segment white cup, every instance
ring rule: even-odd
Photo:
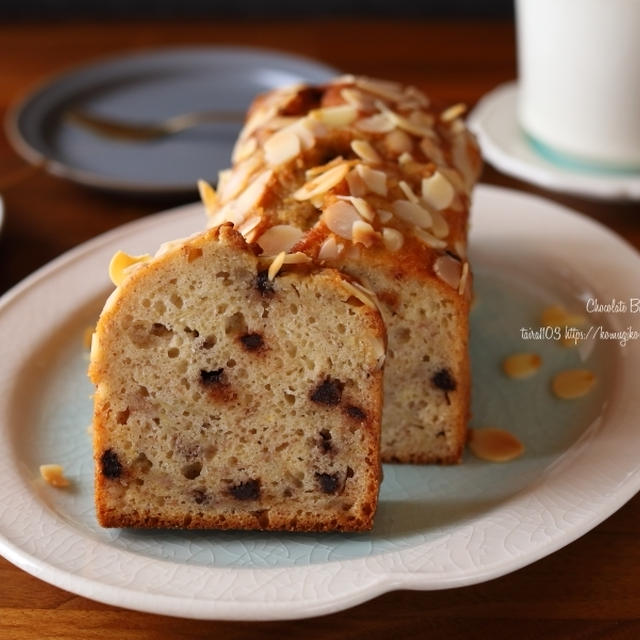
[[[516,0],[519,88],[518,118],[523,129],[537,143],[572,160],[602,167],[640,169],[640,0]]]

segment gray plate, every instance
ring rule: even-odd
[[[28,161],[35,164],[43,163],[47,171],[82,184],[114,191],[134,193],[161,193],[194,192],[197,178],[215,181],[219,170],[229,166],[232,147],[241,125],[233,123],[205,124],[160,140],[141,142],[130,142],[102,137],[66,119],[63,114],[71,107],[112,118],[133,121],[154,122],[177,114],[212,109],[245,111],[255,95],[275,87],[299,82],[324,83],[338,72],[334,69],[317,62],[268,50],[228,47],[162,49],[106,59],[55,77],[39,87],[8,113],[7,132],[14,147]]]

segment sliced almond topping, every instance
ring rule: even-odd
[[[458,240],[454,242],[454,248],[455,252],[460,258],[465,259],[467,254],[465,242]]]
[[[394,155],[400,155],[403,153],[409,153],[413,147],[413,142],[410,136],[404,131],[400,129],[395,129],[387,133],[384,140],[387,150]]]
[[[112,258],[109,265],[109,276],[112,282],[115,286],[119,286],[125,278],[127,274],[127,270],[134,265],[147,262],[151,260],[151,256],[149,254],[145,254],[137,256],[133,256],[121,251],[117,251]]]
[[[419,204],[419,199],[408,184],[404,180],[400,180],[398,185],[405,195],[408,200],[413,203]]]
[[[255,137],[244,138],[239,137],[235,145],[232,154],[232,160],[234,164],[242,161],[249,157],[257,148],[257,141]]]
[[[414,161],[414,159],[411,153],[407,152],[404,152],[399,156],[398,161],[399,165],[403,165]]]
[[[208,215],[215,211],[217,204],[217,196],[215,190],[209,183],[204,180],[200,179],[197,184],[201,200],[205,207]]]
[[[414,228],[414,235],[428,246],[434,249],[443,249],[447,247],[447,243],[424,230],[419,228]]]
[[[311,262],[311,258],[306,254],[302,252],[297,252],[291,253],[285,255],[283,262],[283,264],[302,264]]]
[[[346,280],[342,280],[342,285],[350,295],[361,301],[364,305],[373,309],[378,309],[373,299],[374,297],[374,293],[355,283],[350,282]]]
[[[333,128],[345,127],[352,123],[357,118],[358,114],[357,108],[352,105],[347,104],[317,109],[310,112],[310,116],[318,120],[327,126]]]
[[[524,451],[524,446],[515,436],[505,430],[492,427],[471,429],[469,435],[469,448],[476,457],[491,462],[506,462],[514,459],[520,456]]]
[[[276,225],[266,230],[257,240],[265,255],[276,255],[283,251],[287,251],[297,243],[303,235],[303,231],[296,227],[289,225]]]
[[[53,464],[46,464],[44,465],[40,465],[39,470],[42,478],[53,487],[60,488],[68,487],[70,485],[70,481],[64,475],[63,467],[61,465]]]
[[[343,74],[332,79],[330,83],[331,85],[344,84],[352,84],[356,81],[356,77],[352,74]]]
[[[319,165],[306,170],[305,177],[309,180],[314,177],[325,172],[333,167],[338,165],[344,162],[344,158],[341,156],[337,156],[327,163],[323,165]]]
[[[430,136],[434,134],[431,126],[422,125],[415,122],[405,117],[388,108],[382,101],[376,101],[376,105],[381,112],[396,126],[408,132],[418,136]]]
[[[478,170],[478,165],[473,163],[470,153],[469,144],[467,135],[457,137],[453,140],[452,149],[452,156],[453,164],[460,173],[462,177],[466,193],[470,193],[472,187],[475,181]]]
[[[349,191],[352,196],[356,197],[360,197],[366,194],[368,189],[360,174],[357,170],[359,165],[354,169],[347,174],[346,179],[349,187]]]
[[[293,194],[294,199],[301,201],[312,198],[315,196],[324,194],[335,186],[344,179],[349,170],[349,164],[343,163],[332,168],[316,177],[304,185]]]
[[[300,118],[297,116],[276,116],[269,121],[265,128],[266,130],[273,131],[277,131],[289,126],[299,121]]]
[[[258,169],[262,167],[262,159],[260,154],[254,154],[234,167],[229,173],[225,173],[223,180],[219,180],[218,193],[218,198],[221,203],[225,203],[236,197],[244,189]],[[219,177],[223,177],[221,172]]]
[[[285,129],[273,134],[264,144],[265,159],[268,165],[273,166],[277,166],[285,163],[298,155],[301,149],[300,140],[297,135],[289,130]]]
[[[370,133],[386,133],[395,128],[394,122],[385,114],[379,113],[359,120],[355,124],[356,128],[362,131]]]
[[[260,223],[262,219],[261,216],[256,215],[250,217],[237,227],[237,231],[248,241],[252,241],[253,240],[252,236],[250,239],[251,232],[253,232]]]
[[[408,97],[414,99],[419,102],[422,107],[428,107],[430,103],[429,98],[421,91],[416,87],[411,85],[406,88],[405,92]]]
[[[421,129],[430,130],[432,129],[435,122],[435,119],[433,115],[425,112],[420,109],[414,109],[410,114],[408,118],[411,123],[421,128]]]
[[[393,215],[390,211],[382,209],[378,209],[376,210],[379,220],[384,224],[385,224],[390,221],[393,217]]]
[[[245,139],[247,138],[260,127],[267,123],[272,118],[276,116],[278,111],[278,106],[274,104],[269,104],[254,110],[249,119],[244,126],[240,134],[240,139]]]
[[[446,238],[449,234],[449,225],[442,213],[436,210],[431,211],[432,217],[432,229],[433,233],[436,237],[441,239]]]
[[[405,99],[405,94],[401,85],[398,83],[363,77],[357,77],[355,80],[355,85],[365,91],[393,101],[397,101]]]
[[[429,228],[432,223],[431,213],[417,204],[406,200],[397,200],[392,203],[392,208],[395,215],[406,222],[414,224],[422,228]]]
[[[272,170],[266,170],[257,176],[237,199],[230,202],[225,206],[231,206],[225,219],[237,225],[243,221],[247,213],[259,203],[265,192],[267,184],[273,176]]]
[[[318,255],[318,260],[322,261],[327,260],[334,260],[338,258],[339,254],[338,246],[336,241],[335,236],[331,235],[324,241],[319,250]]]
[[[426,158],[432,161],[440,167],[446,164],[444,155],[442,151],[431,137],[425,136],[420,143],[420,147]]]
[[[505,358],[502,363],[502,368],[505,374],[511,378],[520,379],[531,377],[539,370],[542,361],[539,355],[534,353],[515,353]]]
[[[370,191],[382,196],[387,196],[387,176],[385,172],[372,169],[366,165],[360,164],[356,166],[356,170],[366,186]]]
[[[271,282],[274,279],[282,267],[284,263],[286,252],[282,251],[274,258],[270,265],[268,269],[268,278]]]
[[[353,140],[351,143],[351,148],[363,161],[374,164],[382,162],[382,158],[368,141],[362,140]]]
[[[458,103],[449,107],[443,111],[440,115],[440,120],[443,122],[451,122],[453,121],[465,113],[467,108],[464,103]]]
[[[366,200],[362,198],[350,196],[337,196],[339,200],[344,200],[350,202],[356,209],[361,216],[361,217],[370,222],[375,219],[375,212]]]
[[[441,172],[436,170],[432,176],[422,179],[422,198],[427,205],[433,209],[440,210],[447,208],[451,203],[454,197],[455,193],[454,187]]]
[[[352,229],[354,222],[362,220],[356,209],[350,202],[342,200],[338,200],[325,209],[322,218],[329,229],[337,235],[345,239],[351,240],[352,236]]]
[[[401,232],[393,228],[387,227],[383,227],[382,232],[382,236],[383,242],[387,250],[394,252],[399,250],[403,246],[404,238]]]
[[[458,294],[462,296],[465,294],[465,289],[466,289],[469,276],[469,264],[466,260],[463,264],[462,271],[458,288]]]
[[[457,290],[461,279],[462,265],[460,261],[447,254],[443,254],[442,256],[438,257],[434,263],[434,271],[439,278],[454,289]]]
[[[554,394],[558,397],[564,399],[574,399],[586,395],[592,388],[596,380],[596,376],[590,371],[586,369],[573,369],[563,371],[555,375],[552,381],[552,389]]]
[[[369,223],[362,220],[358,220],[353,223],[352,230],[352,242],[363,244],[365,247],[370,248],[380,236]]]

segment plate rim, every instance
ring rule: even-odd
[[[640,174],[616,174],[600,172],[592,170],[587,173],[574,172],[561,167],[556,170],[550,160],[539,158],[549,166],[532,164],[525,158],[512,154],[495,140],[486,126],[486,120],[497,107],[505,111],[504,102],[519,91],[518,81],[503,82],[481,97],[468,118],[468,126],[478,138],[483,156],[500,171],[528,183],[559,192],[605,200],[632,201],[640,200]],[[509,118],[516,115],[509,109]]]
[[[488,566],[470,576],[461,574],[435,585],[424,584],[424,576],[405,565],[383,570],[379,558],[403,553],[394,551],[374,556],[300,567],[247,569],[238,569],[239,573],[273,574],[281,571],[304,575],[319,566],[340,571],[346,566],[361,579],[346,593],[324,594],[324,598],[313,597],[295,601],[242,600],[234,602],[188,598],[143,591],[119,585],[111,585],[63,570],[17,547],[0,530],[0,552],[10,561],[28,572],[63,589],[110,604],[148,612],[204,619],[255,620],[295,619],[330,613],[355,605],[389,591],[397,589],[440,589],[474,584],[495,578],[525,566],[572,542],[611,515],[640,490],[640,474],[636,473],[621,490],[616,490],[615,498],[567,532],[548,538],[523,558]],[[80,245],[45,265],[9,290],[0,300],[0,313],[18,297],[59,270],[70,266],[79,259],[158,223],[158,217],[145,217],[115,228]],[[632,251],[633,260],[640,261],[640,256],[633,246],[600,223],[563,206],[540,197],[500,187],[481,185],[476,196],[482,193],[495,197],[519,197],[523,203],[533,201],[569,215],[574,221],[578,219],[595,233],[603,234],[615,245]],[[165,224],[178,217],[202,215],[201,204],[183,205],[159,214]],[[225,568],[205,567],[212,574],[228,572]],[[119,554],[136,557],[136,553],[118,549]],[[152,560],[161,565],[173,565],[169,560]],[[499,505],[510,503],[518,498],[517,494]],[[413,549],[429,546],[424,542]]]
[[[157,55],[223,53],[267,55],[273,58],[299,62],[327,73],[327,78],[341,74],[340,70],[322,61],[303,55],[274,48],[257,46],[223,45],[202,45],[171,45],[163,47],[150,46],[139,48],[125,49],[109,54],[101,55],[84,62],[68,65],[48,74],[31,84],[9,103],[4,118],[4,129],[11,146],[24,161],[57,177],[69,180],[86,187],[132,195],[194,195],[197,191],[194,181],[160,185],[139,183],[106,177],[92,171],[77,168],[54,158],[49,157],[29,142],[22,132],[19,124],[21,115],[26,108],[53,86],[76,74],[89,71],[95,67]]]

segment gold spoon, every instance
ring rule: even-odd
[[[166,137],[204,123],[224,123],[228,122],[241,123],[244,119],[244,113],[229,111],[205,111],[180,114],[155,123],[137,123],[109,118],[74,109],[65,113],[65,118],[74,123],[85,127],[102,136],[133,141],[147,141]]]

